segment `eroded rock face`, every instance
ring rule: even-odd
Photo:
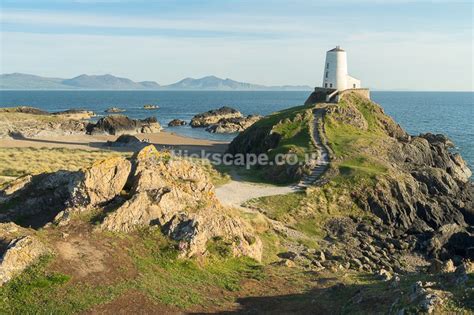
[[[256,115],[250,115],[246,117],[232,118],[225,118],[218,121],[218,123],[211,125],[205,130],[212,133],[232,133],[244,131],[256,122],[262,118],[262,116]]]
[[[189,124],[193,127],[207,127],[213,124],[217,124],[221,119],[242,118],[242,114],[235,109],[225,106],[218,109],[199,114],[194,116]]]
[[[92,135],[99,134],[108,134],[115,135],[128,134],[151,133],[156,133],[161,131],[161,127],[156,118],[152,117],[141,120],[135,120],[123,115],[112,115],[101,118],[94,124],[92,123],[87,126],[87,133]]]
[[[9,281],[35,262],[42,256],[50,252],[48,248],[40,241],[35,237],[29,234],[27,230],[12,223],[0,224],[0,243],[7,245],[0,247],[0,286]]]

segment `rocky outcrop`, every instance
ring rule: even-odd
[[[36,237],[29,234],[28,230],[22,228],[12,223],[8,223],[4,224],[0,223],[0,244],[4,244],[4,246],[0,246],[0,286],[9,281],[39,259],[40,257],[49,253],[48,248]]]
[[[250,116],[235,118],[225,118],[221,119],[215,124],[213,124],[206,128],[206,131],[213,133],[232,133],[241,132],[245,130],[258,121],[262,118],[262,116],[256,115],[248,115]]]
[[[87,126],[87,133],[92,135],[101,134],[119,135],[124,134],[156,133],[161,131],[162,128],[155,117],[152,117],[141,120],[135,120],[123,115],[112,115],[101,118],[96,123],[92,123]]]
[[[26,226],[41,227],[50,222],[56,217],[58,221],[66,221],[72,213],[86,210],[109,201],[119,194],[125,185],[131,168],[130,162],[123,158],[119,157],[97,162],[87,170],[75,172],[61,171],[30,176],[18,179],[9,184],[4,190],[0,190],[0,205],[4,210],[0,215],[0,222],[14,222],[21,218],[22,224]]]
[[[22,112],[0,112],[0,138],[8,137],[19,138],[27,138],[43,136],[56,136],[80,134],[84,134],[86,129],[86,123],[75,119],[69,119],[59,116],[54,115],[32,114],[26,114]]]
[[[51,114],[47,112],[37,108],[26,106],[17,106],[19,107],[4,108],[0,108],[0,112],[7,113],[20,113],[38,115],[47,115]]]
[[[144,226],[157,225],[161,227],[162,231],[173,239],[180,242],[180,248],[185,256],[201,255],[206,252],[207,243],[216,237],[224,238],[230,241],[232,250],[235,255],[245,255],[261,260],[261,243],[259,239],[253,236],[249,227],[240,219],[231,215],[219,203],[214,194],[214,188],[207,176],[199,167],[187,161],[181,160],[171,160],[169,155],[157,152],[154,147],[148,146],[138,153],[134,159],[134,170],[129,182],[131,186],[130,198],[106,217],[101,226],[102,229],[116,231],[129,232]]]
[[[156,226],[172,239],[177,241],[184,256],[205,255],[208,244],[216,238],[225,240],[234,255],[246,255],[261,260],[262,242],[254,235],[250,226],[219,203],[215,196],[214,187],[207,175],[200,167],[188,161],[174,158],[168,153],[158,152],[153,145],[143,149],[133,157],[131,162],[121,157],[113,158],[98,162],[89,168],[76,172],[63,171],[26,177],[13,182],[0,192],[0,206],[6,210],[0,217],[0,222],[17,221],[26,226],[41,227],[53,221],[61,225],[69,224],[76,213],[83,213],[92,210],[102,212],[105,218],[99,227],[104,230],[128,232],[147,226]]]
[[[186,121],[185,121],[178,119],[174,119],[172,120],[168,123],[169,128],[170,127],[183,126],[187,124]]]
[[[423,134],[418,136],[409,136],[403,129],[384,113],[380,106],[355,95],[348,95],[337,104],[328,106],[327,118],[333,125],[354,128],[369,135],[375,139],[370,146],[361,143],[357,148],[357,154],[371,155],[375,157],[372,163],[380,163],[388,169],[386,173],[378,175],[373,186],[362,189],[353,193],[354,201],[363,209],[376,215],[392,230],[395,235],[413,234],[417,250],[425,254],[444,259],[457,255],[468,257],[469,247],[461,248],[473,238],[472,232],[474,201],[474,188],[470,178],[472,174],[464,160],[456,153],[452,152],[452,142],[444,135]],[[340,132],[333,129],[332,133]]]
[[[116,147],[135,146],[146,145],[140,139],[133,135],[123,134],[118,137],[115,141],[107,141],[107,146]]]
[[[105,110],[106,113],[119,113],[127,111],[125,109],[121,109],[116,107],[112,107]]]
[[[218,109],[195,115],[192,119],[190,123],[191,127],[207,127],[211,125],[216,124],[223,119],[237,118],[241,118],[242,114],[238,110],[225,106]]]
[[[69,109],[71,110],[67,110],[53,113],[52,115],[60,116],[68,119],[83,120],[87,120],[91,118],[96,116],[94,112],[92,111],[80,109]]]

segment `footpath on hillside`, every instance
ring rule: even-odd
[[[315,184],[320,177],[325,173],[329,166],[329,152],[323,141],[320,133],[322,132],[323,117],[325,112],[325,108],[316,108],[313,112],[314,117],[311,135],[313,143],[319,152],[317,160],[311,163],[315,165],[311,170],[309,174],[304,176],[298,183],[286,186],[278,186],[263,184],[250,183],[236,176],[229,182],[221,186],[216,188],[216,194],[218,198],[223,205],[230,206],[236,208],[243,209],[242,204],[251,199],[269,196],[286,194],[304,190],[309,186]]]

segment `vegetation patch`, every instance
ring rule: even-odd
[[[77,149],[57,148],[0,148],[0,176],[4,176],[10,179],[29,174],[35,174],[53,172],[60,170],[76,171],[82,168],[90,166],[96,161],[112,157],[121,156],[129,157],[132,153],[125,153],[110,151],[104,151],[100,150],[90,151]]]
[[[53,258],[50,256],[42,258],[39,262],[22,273],[22,274],[0,288],[0,313],[5,314],[67,314],[79,312],[87,309],[94,305],[109,301],[113,299],[123,291],[123,286],[110,287],[106,286],[93,286],[79,283],[74,285],[70,284],[71,277],[67,275],[48,271],[48,268]]]
[[[136,282],[137,287],[155,301],[184,308],[194,305],[212,305],[215,301],[206,292],[215,289],[231,291],[239,291],[241,280],[250,278],[258,280],[263,278],[263,270],[261,265],[248,257],[230,258],[226,244],[221,240],[212,240],[208,247],[210,253],[204,260],[188,259],[180,258],[175,244],[163,236],[160,231],[151,229],[141,231],[142,244],[138,244],[130,253],[134,260],[140,275]]]

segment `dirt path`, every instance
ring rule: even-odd
[[[241,206],[245,201],[252,199],[266,196],[279,195],[298,191],[299,189],[294,186],[277,186],[258,184],[251,183],[243,181],[231,180],[230,182],[217,188],[216,190],[216,194],[221,203],[224,205],[245,210],[248,209]]]

